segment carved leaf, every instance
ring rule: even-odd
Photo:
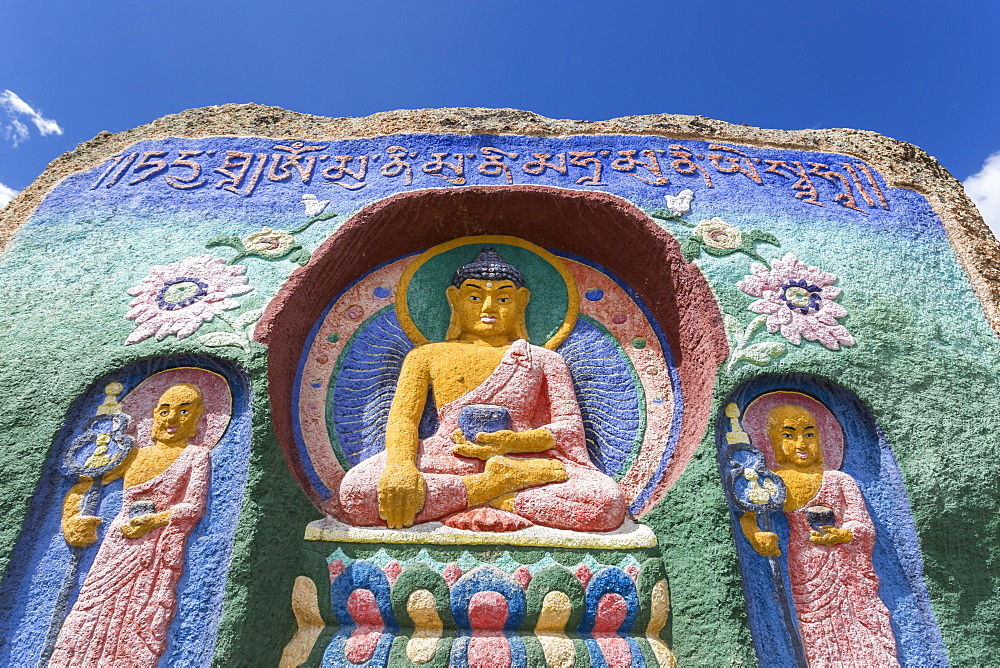
[[[260,318],[264,311],[263,307],[258,309],[253,309],[245,312],[235,319],[234,324],[235,329],[241,330],[246,328],[246,327]]]
[[[750,321],[738,341],[738,346],[741,347],[752,338],[755,332],[765,323],[767,316],[765,315],[758,315]]]
[[[724,312],[723,317],[723,322],[729,344],[731,350],[739,346],[743,329],[742,323],[735,317]]]
[[[300,265],[304,265],[307,264],[311,256],[310,252],[304,249],[299,249],[289,255],[287,259]]]
[[[680,251],[687,262],[690,262],[699,257],[702,249],[702,244],[699,238],[692,236],[680,244]]]
[[[310,224],[331,219],[337,216],[338,214],[334,212],[330,211],[324,211],[324,212],[315,217],[310,220]]]
[[[238,237],[224,234],[220,234],[206,242],[205,247],[229,246],[241,252],[245,250],[242,240]]]
[[[740,359],[759,366],[767,365],[773,359],[779,357],[787,351],[786,344],[779,342],[763,342],[750,345],[741,352]]]
[[[759,230],[752,230],[747,235],[750,241],[766,243],[776,246],[780,246],[780,243],[777,237],[770,233]]]
[[[249,341],[245,336],[232,332],[213,332],[200,336],[198,340],[201,344],[207,347],[221,347],[230,346],[239,347],[246,351],[249,349]]]

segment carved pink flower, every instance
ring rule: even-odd
[[[788,252],[781,260],[772,261],[771,270],[757,262],[751,266],[752,274],[736,284],[746,294],[761,298],[749,305],[749,311],[767,315],[766,323],[769,333],[779,332],[793,345],[799,345],[802,339],[817,341],[829,349],[836,350],[842,345],[849,346],[855,345],[855,340],[844,326],[836,321],[848,315],[846,309],[835,301],[841,294],[841,289],[833,286],[838,276],[807,265]]]
[[[171,334],[183,339],[198,330],[204,322],[210,321],[221,311],[237,308],[242,304],[231,297],[252,291],[244,274],[246,267],[226,265],[222,259],[206,255],[202,255],[164,266],[154,265],[141,284],[127,291],[134,298],[129,305],[132,309],[123,317],[135,321],[137,326],[125,341],[125,345],[133,344],[153,336],[159,341]]]

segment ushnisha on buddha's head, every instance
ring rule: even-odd
[[[768,434],[777,462],[784,466],[800,469],[817,467],[822,468],[824,462],[821,447],[820,435],[816,420],[812,413],[802,407],[791,404],[786,404],[772,408],[768,415]]]
[[[179,384],[170,387],[162,394],[153,410],[153,425],[151,431],[151,437],[154,443],[173,445],[185,443],[196,435],[200,420],[204,412],[202,391],[194,384]]]
[[[525,323],[525,310],[531,294],[524,284],[524,277],[518,269],[504,260],[491,246],[485,246],[471,262],[457,269],[446,292],[451,309],[451,318],[446,340],[482,341],[495,345],[510,343],[518,339],[529,339]]]

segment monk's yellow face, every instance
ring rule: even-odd
[[[459,288],[449,286],[447,293],[453,312],[453,318],[459,325],[462,335],[491,339],[507,337],[511,342],[517,338],[515,334],[518,323],[523,321],[524,313],[530,294],[526,288],[518,288],[510,280],[492,281],[470,279],[463,282]]]
[[[807,468],[817,464],[822,465],[823,461],[819,432],[814,416],[807,410],[795,405],[782,405],[771,410],[768,417],[768,433],[776,458],[781,465],[797,468]]]
[[[173,385],[161,395],[153,412],[153,425],[151,431],[151,437],[154,442],[170,444],[182,443],[195,436],[200,419],[204,411],[201,393],[195,385]]]

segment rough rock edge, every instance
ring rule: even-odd
[[[625,117],[597,122],[550,119],[531,112],[512,109],[458,108],[388,111],[361,118],[333,118],[314,116],[257,104],[230,104],[193,109],[162,117],[149,124],[115,134],[100,132],[95,138],[58,157],[0,213],[0,254],[46,196],[66,177],[93,168],[138,141],[171,137],[190,138],[221,136],[324,140],[328,141],[413,133],[554,136],[607,134],[663,136],[679,140],[710,140],[764,147],[849,154],[876,167],[891,187],[912,189],[925,197],[943,222],[947,236],[976,293],[993,330],[1000,336],[1000,248],[961,184],[931,156],[917,146],[869,131],[846,129],[784,131],[732,124],[699,116],[664,114]]]

